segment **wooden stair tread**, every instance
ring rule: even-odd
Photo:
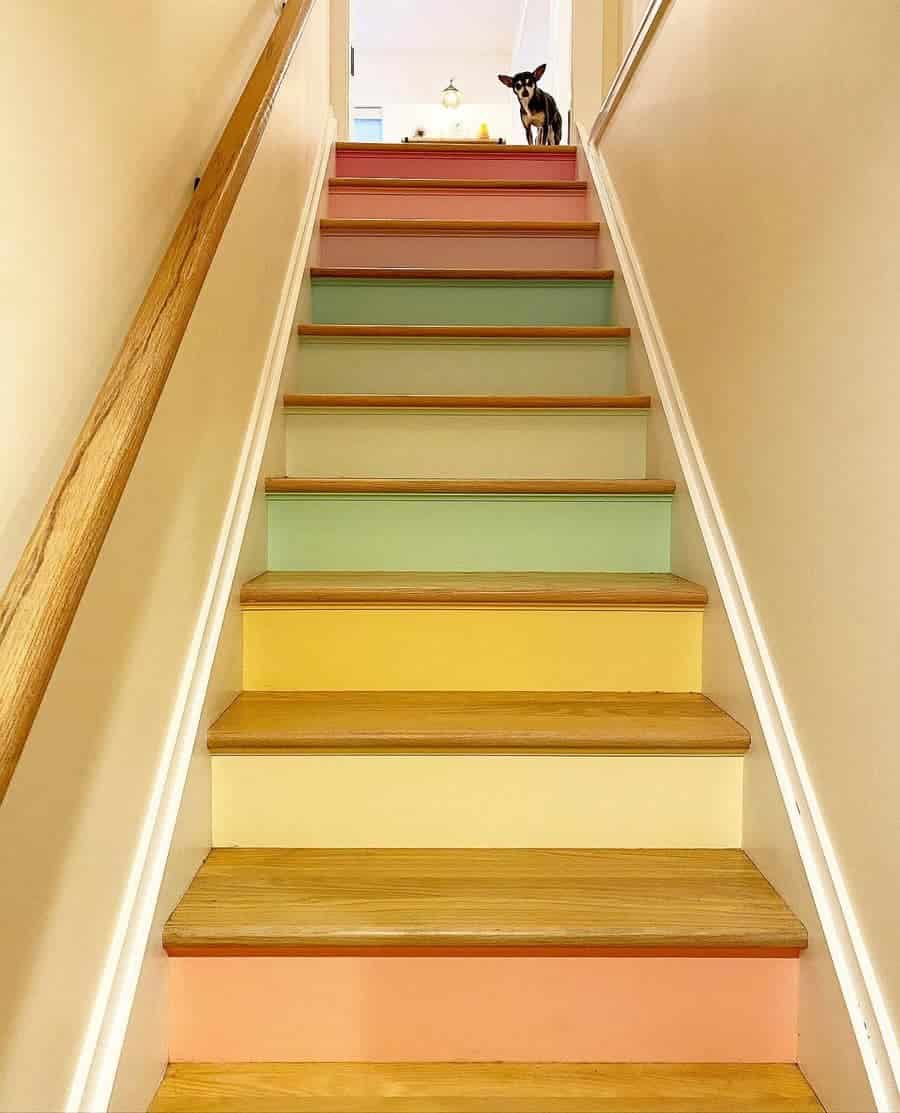
[[[169,1066],[149,1113],[450,1113],[615,1113],[822,1113],[822,1108],[799,1068],[791,1064],[706,1064],[404,1063],[174,1063]]]
[[[465,409],[649,409],[652,398],[648,395],[545,395],[405,395],[347,394],[285,394],[284,406],[295,408],[338,408],[435,409],[442,408]]]
[[[507,179],[489,178],[481,179],[336,176],[329,179],[329,187],[333,189],[350,189],[363,188],[371,190],[405,188],[426,190],[431,189],[441,190],[454,189],[526,190],[533,191],[545,190],[571,192],[587,192],[587,180],[533,179]]]
[[[472,141],[464,142],[448,140],[424,143],[409,142],[403,143],[338,141],[336,145],[336,152],[373,153],[392,151],[405,153],[420,152],[424,155],[442,151],[466,153],[487,153],[493,156],[507,154],[520,154],[525,153],[539,157],[555,157],[561,154],[574,156],[576,152],[575,145],[537,146],[522,144],[504,144],[488,141],[481,144]]]
[[[671,495],[675,489],[674,481],[644,479],[599,481],[575,479],[473,479],[418,478],[414,479],[323,477],[271,477],[266,480],[266,491],[270,493],[435,494],[476,494],[621,495]]]
[[[213,849],[164,928],[164,945],[169,955],[280,954],[410,951],[519,952],[539,949],[648,954],[795,954],[808,943],[805,928],[741,850],[279,849]]]
[[[707,592],[703,586],[666,573],[542,572],[367,572],[290,571],[264,573],[242,586],[241,601],[244,606],[313,603],[495,603],[555,605],[701,607],[707,603]]]
[[[468,268],[420,268],[406,267],[384,268],[348,267],[312,267],[310,273],[312,278],[363,279],[432,279],[440,281],[461,280],[529,280],[536,281],[559,280],[594,281],[609,282],[615,277],[612,269],[568,269],[546,270]]]
[[[246,692],[239,696],[210,728],[207,742],[211,753],[290,753],[323,752],[407,753],[436,752],[643,754],[743,754],[749,746],[749,733],[704,696],[698,694],[499,692]]]
[[[411,234],[415,235],[447,232],[460,235],[469,234],[484,235],[494,233],[516,235],[597,235],[602,227],[599,221],[573,220],[549,221],[545,220],[513,221],[481,220],[462,220],[435,218],[321,218],[320,231],[325,234],[364,232]]]
[[[320,337],[333,338],[344,337],[453,338],[471,339],[480,338],[537,339],[628,339],[631,334],[630,328],[615,326],[521,326],[489,325],[389,325],[337,324],[310,324],[298,324],[297,332],[300,337]]]

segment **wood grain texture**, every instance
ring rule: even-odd
[[[423,1063],[380,1064],[360,1063],[263,1063],[231,1064],[171,1063],[151,1107],[151,1113],[822,1113],[822,1107],[798,1067],[790,1064],[667,1064]]]
[[[260,955],[301,954],[320,947],[337,954],[401,948],[411,951],[474,948],[485,951],[557,948],[600,950],[605,953],[792,954],[807,946],[806,930],[742,850],[397,850],[213,849],[164,928],[164,945],[169,955]]]
[[[536,236],[575,237],[596,236],[602,227],[598,221],[520,221],[368,218],[321,218],[320,231],[323,236],[356,235],[363,233],[382,235],[419,236]]]
[[[486,143],[481,145],[476,141],[461,142],[441,141],[419,145],[415,143],[368,143],[341,141],[335,145],[338,152],[371,153],[389,152],[394,151],[408,154],[419,151],[426,156],[436,151],[471,154],[476,153],[481,149],[486,150],[492,155],[511,153],[520,155],[524,153],[540,158],[545,157],[558,158],[561,154],[573,158],[576,152],[576,147],[571,145],[562,145],[551,147],[543,147],[524,144],[508,144]]]
[[[528,179],[465,179],[443,178],[413,178],[331,177],[328,182],[331,190],[359,190],[370,191],[403,189],[422,190],[472,189],[509,190],[587,192],[587,181],[546,179],[542,180]]]
[[[100,549],[157,404],[223,232],[270,115],[272,107],[312,5],[310,0],[288,1],[228,123],[158,269],[0,603],[0,797],[2,801]]]
[[[651,693],[443,692],[379,692],[332,693],[246,692],[239,696],[209,729],[208,748],[214,754],[272,754],[348,752],[374,754],[409,753],[674,754],[743,754],[749,747],[749,733],[703,695]]]
[[[517,339],[622,339],[629,338],[631,334],[630,328],[615,326],[557,326],[455,325],[379,325],[315,324],[299,324],[297,329],[299,337],[342,338],[441,338],[474,339],[478,338]]]
[[[287,408],[322,408],[443,409],[649,409],[651,404],[650,395],[552,395],[418,395],[322,394],[286,394],[283,401]]]
[[[650,606],[699,608],[706,605],[708,597],[705,587],[666,573],[448,572],[320,572],[285,571],[264,573],[245,584],[240,594],[243,607],[325,603],[528,604],[632,607]]]
[[[528,494],[641,495],[671,495],[675,489],[675,482],[652,479],[637,479],[608,481],[572,479],[535,480],[531,479],[398,479],[376,478],[356,479],[339,477],[317,478],[289,477],[271,477],[266,480],[266,491],[272,493],[445,494]]]
[[[339,267],[312,267],[310,271],[312,279],[329,278],[368,279],[433,279],[439,281],[468,280],[504,281],[509,280],[554,281],[611,281],[614,277],[614,271],[609,269],[530,270],[524,269],[479,269],[451,268],[445,269],[404,267],[388,268]]]

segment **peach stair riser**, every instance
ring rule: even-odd
[[[322,265],[328,267],[430,267],[439,262],[442,267],[475,268],[536,268],[540,270],[554,270],[564,268],[591,268],[597,266],[599,226],[589,222],[497,223],[462,222],[323,220],[320,228]]]
[[[170,958],[171,1028],[170,1056],[173,1061],[448,1061],[794,1062],[796,1058],[797,960],[788,958],[643,957],[328,957]]]
[[[332,179],[329,190],[328,215],[335,218],[381,218],[513,221],[554,220],[583,220],[587,218],[586,188],[583,183],[560,183],[563,188],[530,183],[525,187],[512,182],[501,188],[476,182],[458,186],[426,180],[413,184],[396,179],[378,183],[361,179]]]
[[[576,153],[573,147],[538,150],[518,146],[476,148],[434,144],[362,145],[338,144],[336,155],[336,176],[343,177],[458,179],[557,180],[574,180],[576,176]]]

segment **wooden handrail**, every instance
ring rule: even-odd
[[[315,0],[287,0],[124,340],[122,346],[0,602],[0,798],[2,802],[116,508],[144,438],[224,230],[271,113],[275,99]]]
[[[589,142],[594,146],[603,133],[632,78],[644,53],[661,22],[671,0],[651,0],[637,29],[630,45],[616,74],[590,131]]]

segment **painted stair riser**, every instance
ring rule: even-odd
[[[605,281],[550,280],[543,282],[528,280],[493,281],[483,280],[400,280],[316,278],[312,284],[312,322],[320,324],[475,325],[565,326],[606,326],[612,323],[612,283]]]
[[[646,410],[478,410],[305,408],[288,410],[286,422],[288,475],[319,476],[418,478],[424,476],[435,478],[562,478],[607,479],[644,478],[646,467]]]
[[[212,845],[220,847],[422,848],[649,847],[735,848],[741,844],[741,756],[521,755],[449,754],[415,755],[279,754],[213,756],[212,763]]]
[[[491,495],[269,494],[268,502],[269,571],[587,571],[670,572],[671,495]]]
[[[517,269],[557,270],[562,269],[588,269],[597,266],[598,242],[595,234],[530,234],[504,233],[474,234],[405,232],[401,234],[361,230],[335,232],[323,229],[321,233],[321,266],[329,267],[383,268],[387,267]]]
[[[396,339],[350,338],[341,340],[304,338],[300,343],[298,370],[291,388],[300,393],[347,393],[519,395],[620,394],[625,393],[627,346],[626,340],[522,340]]]
[[[788,958],[648,957],[382,957],[170,958],[171,1061],[328,1061],[795,1062],[797,1053],[797,960]]]
[[[574,180],[576,176],[576,158],[574,152],[562,152],[537,155],[527,151],[501,151],[481,150],[470,153],[458,151],[432,151],[416,149],[393,151],[348,151],[338,149],[336,156],[336,177],[348,177],[452,179],[557,180]]]
[[[588,218],[586,192],[581,190],[497,189],[468,187],[459,189],[391,188],[368,189],[364,187],[330,187],[327,214],[334,218],[379,219],[409,219],[554,221],[583,220]]]
[[[480,606],[346,606],[322,605],[245,608],[243,616],[244,690],[265,691],[647,691],[696,692],[702,690],[702,611],[692,609]]]

